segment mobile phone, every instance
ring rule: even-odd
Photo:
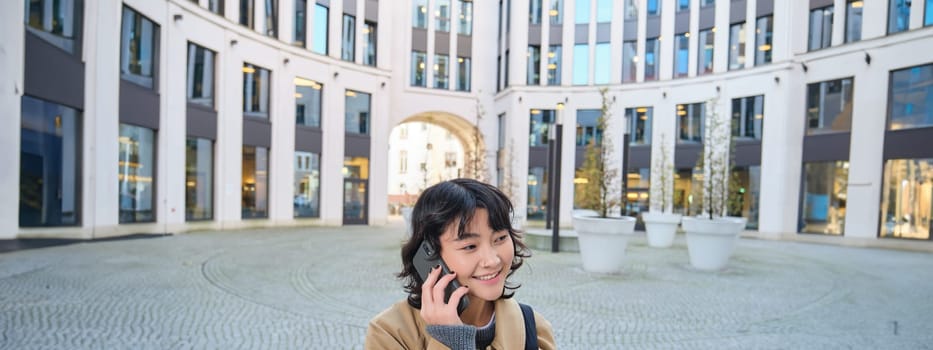
[[[437,254],[437,258],[430,258],[435,255],[435,250],[426,239],[420,245],[413,259],[413,264],[419,275],[422,281],[425,281],[434,266],[441,265],[441,277],[450,273],[449,269],[442,259]],[[449,283],[445,289],[444,302],[448,304],[452,293],[461,286],[455,278]],[[464,295],[460,300],[457,310],[458,314],[462,314],[469,304],[468,296]]]

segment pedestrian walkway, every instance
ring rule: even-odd
[[[392,277],[400,268],[399,247],[405,231],[401,224],[379,227],[340,227],[251,230],[195,233],[149,239],[83,243],[0,254],[0,349],[159,349],[194,348],[361,349],[368,319],[404,296],[399,282]],[[512,279],[522,284],[515,298],[531,305],[552,322],[560,349],[668,349],[672,348],[721,349],[796,349],[800,348],[923,349],[933,345],[933,254],[761,240],[741,240],[726,270],[714,273],[691,270],[682,236],[671,249],[648,248],[642,236],[630,244],[623,274],[598,276],[581,271],[579,253],[538,251]]]

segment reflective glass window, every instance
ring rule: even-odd
[[[688,76],[689,50],[689,38],[686,33],[674,35],[674,72],[673,76],[676,78]]]
[[[278,0],[263,0],[264,8],[263,28],[261,28],[261,32],[270,37],[277,38],[278,28]]]
[[[647,12],[648,16],[659,16],[661,12],[661,1],[659,0],[647,0]]]
[[[211,220],[213,216],[213,171],[214,157],[213,140],[202,138],[188,137],[186,141],[186,187],[185,208],[186,220],[190,221],[199,220]]]
[[[898,70],[890,72],[891,86],[888,107],[889,118],[888,129],[893,130],[933,126],[933,64],[922,65]]]
[[[709,29],[699,31],[698,44],[698,58],[697,62],[698,66],[697,71],[697,75],[701,75],[711,73],[713,72],[715,40],[715,32]]]
[[[540,46],[532,45],[528,46],[527,61],[527,70],[526,85],[538,85],[540,82],[540,63],[541,57]]]
[[[80,21],[75,21],[76,13],[82,5],[82,1],[66,0],[27,0],[25,8],[25,20],[27,30],[58,47],[70,53],[75,53],[75,33],[80,33],[81,25]]]
[[[458,34],[468,36],[472,35],[473,23],[473,5],[472,1],[464,1],[460,0],[460,9],[458,30]]]
[[[637,41],[625,41],[623,44],[623,57],[622,80],[623,83],[630,82],[635,82],[637,78],[637,62],[638,58],[637,53]]]
[[[606,42],[607,43],[598,43],[595,45],[594,70],[594,84],[609,84],[610,81],[611,53],[610,43]]]
[[[589,51],[589,46],[585,44],[578,44],[574,46],[573,67],[573,85],[588,85]]]
[[[293,44],[304,48],[306,41],[307,0],[294,0],[294,14],[293,25],[294,29],[293,36]]]
[[[346,90],[345,107],[345,127],[346,133],[369,135],[370,128],[371,94],[350,90]]]
[[[294,197],[293,203],[294,211],[294,217],[320,217],[320,155],[317,153],[295,151]]]
[[[350,15],[344,14],[343,19],[342,42],[341,59],[348,61],[353,62],[355,58],[355,17]]]
[[[598,122],[601,112],[599,109],[588,109],[584,110],[577,110],[576,121],[576,147],[585,147],[591,143],[597,147],[599,147],[602,143],[602,138],[603,130],[599,127]]]
[[[186,86],[187,102],[202,105],[210,107],[214,107],[214,96],[215,52],[195,44],[189,42],[188,47],[187,78]]]
[[[441,89],[448,89],[449,83],[449,56],[445,55],[434,55],[434,88]]]
[[[811,51],[831,46],[833,15],[833,7],[831,6],[810,10],[809,26],[808,49]]]
[[[677,143],[703,143],[703,138],[706,103],[694,103],[692,104],[678,104],[676,108],[678,137]]]
[[[322,84],[311,80],[296,77],[294,80],[295,88],[295,105],[296,125],[321,128],[322,99]]]
[[[612,18],[613,8],[613,0],[597,0],[597,14],[596,19],[597,23],[606,23],[610,22]]]
[[[542,14],[542,0],[529,0],[529,24],[534,25],[541,24]]]
[[[804,163],[804,177],[802,199],[801,222],[803,226],[800,232],[836,235],[843,235],[844,229],[846,208],[847,188],[849,161],[830,161],[828,162],[810,162]]]
[[[529,146],[532,147],[546,146],[548,142],[549,133],[549,128],[556,120],[556,110],[549,110],[531,109],[529,118],[530,122],[529,137]]]
[[[377,26],[375,22],[365,21],[363,29],[364,41],[363,65],[376,66],[377,62],[376,60],[377,56]]]
[[[471,59],[466,57],[458,57],[458,65],[457,88],[458,91],[471,91]]]
[[[888,34],[898,33],[909,29],[910,15],[911,0],[889,0],[888,17]]]
[[[638,8],[639,0],[624,0],[624,12],[623,16],[625,21],[637,21],[638,15]]]
[[[415,86],[426,87],[426,77],[425,73],[426,63],[426,53],[417,51],[413,51],[412,54],[411,64],[412,62],[410,85]]]
[[[121,78],[148,88],[154,88],[154,81],[156,65],[154,60],[158,58],[157,52],[159,33],[159,27],[150,20],[128,7],[123,6],[122,19],[121,46]]]
[[[651,143],[652,123],[653,107],[637,107],[633,108],[625,108],[625,114],[628,125],[628,131],[630,135],[630,145],[646,145]]]
[[[589,23],[590,17],[590,1],[575,1],[575,24],[584,24]]]
[[[255,117],[268,118],[269,114],[270,87],[271,81],[271,72],[267,69],[262,68],[249,63],[244,63],[243,70],[243,92],[244,96],[243,103],[243,108],[244,116],[251,116]]]
[[[644,62],[645,75],[644,80],[646,81],[659,80],[659,69],[660,65],[659,60],[659,56],[660,46],[658,42],[658,38],[648,38],[645,43],[645,64]]]
[[[245,219],[262,218],[268,218],[269,188],[269,149],[264,147],[244,146],[242,152],[242,180],[241,203],[241,218]]]
[[[413,21],[412,26],[415,28],[427,29],[428,12],[427,9],[427,0],[412,0],[413,9],[412,19]]]
[[[313,22],[313,30],[312,51],[319,54],[326,55],[328,54],[328,42],[329,12],[329,8],[320,4],[315,3]]]
[[[880,237],[901,238],[929,240],[933,231],[933,159],[897,159],[887,160],[884,167],[881,212],[881,228]]]
[[[436,23],[435,30],[442,32],[450,32],[450,25],[451,7],[450,0],[435,0],[435,17]]]
[[[756,24],[756,37],[755,66],[770,63],[772,62],[773,25],[772,16],[765,16],[757,19]]]
[[[549,16],[551,25],[559,25],[563,23],[563,10],[562,6],[563,4],[563,0],[550,0],[550,5]]]
[[[560,85],[562,72],[561,66],[562,46],[560,45],[551,45],[549,48],[547,62],[547,85]]]
[[[849,131],[851,127],[854,82],[852,78],[841,79],[808,84],[807,89],[807,135],[829,132],[842,131]]]
[[[155,131],[147,128],[121,123],[119,127],[118,152],[118,187],[119,223],[155,222],[155,161]]]
[[[745,22],[741,23],[730,25],[729,64],[729,70],[742,69],[745,65],[745,53],[746,37]]]
[[[863,0],[849,0],[846,5],[845,43],[860,41],[861,40],[863,9]]]
[[[732,118],[731,125],[733,137],[742,138],[748,138],[761,140],[763,131],[764,95],[747,97],[732,99]]]

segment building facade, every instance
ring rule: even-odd
[[[32,1],[3,3],[0,24],[0,98],[6,109],[0,144],[20,151],[0,154],[7,170],[0,174],[0,188],[11,194],[0,200],[0,238],[35,237],[90,238],[129,234],[262,226],[383,224],[390,213],[388,173],[397,165],[389,135],[407,122],[427,122],[449,130],[465,153],[484,148],[493,183],[508,184],[518,215],[531,222],[546,216],[549,132],[557,122],[563,125],[559,216],[569,226],[584,145],[605,137],[613,139],[619,167],[626,163],[628,214],[646,211],[654,188],[669,187],[674,210],[691,215],[692,179],[707,118],[729,123],[736,141],[734,174],[739,184],[734,214],[748,216],[751,229],[764,233],[815,233],[857,238],[931,238],[933,208],[933,1],[761,0],[506,0],[494,1],[416,0],[398,2],[362,0]],[[651,164],[665,157],[673,160],[675,174],[662,185]],[[611,102],[611,116],[604,131],[595,124],[604,101],[600,89]],[[481,148],[474,140],[475,129],[483,136]]]

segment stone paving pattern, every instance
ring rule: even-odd
[[[394,275],[400,268],[399,247],[404,235],[401,224],[381,227],[348,227],[273,229],[194,233],[149,239],[88,243],[0,254],[0,349],[262,349],[361,349],[368,319],[405,296]],[[933,348],[933,254],[746,239],[741,240],[727,268],[719,272],[701,272],[690,269],[682,235],[671,249],[647,248],[643,234],[629,245],[624,272],[618,275],[589,274],[581,270],[579,253],[538,251],[512,279],[523,284],[515,298],[531,305],[552,322],[560,349],[928,349]]]

